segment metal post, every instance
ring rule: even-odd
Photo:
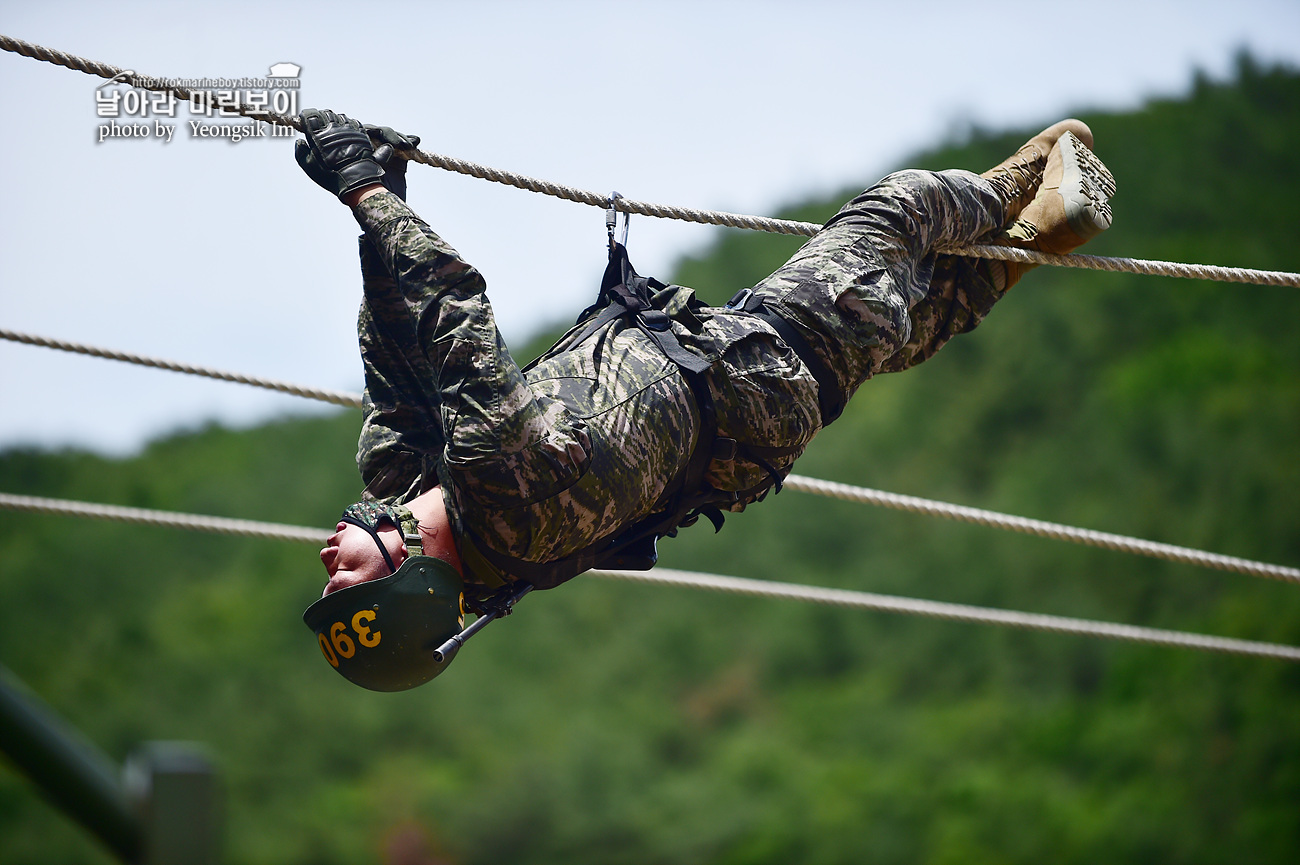
[[[146,865],[217,865],[220,829],[218,787],[211,763],[201,747],[190,743],[168,742],[151,742],[130,756],[124,771],[125,787],[135,802],[142,822],[144,841],[142,862]]]
[[[199,746],[172,742],[150,742],[130,757],[120,780],[114,763],[67,724],[5,668],[0,665],[0,749],[59,808],[99,838],[121,861],[146,865],[216,865],[219,853],[219,815],[218,788],[210,760]]]
[[[0,665],[0,750],[41,789],[53,803],[95,835],[119,858],[127,862],[139,862],[143,846],[142,826],[118,780],[115,767],[101,752],[60,719],[4,667]]]

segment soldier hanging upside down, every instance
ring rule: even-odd
[[[330,577],[322,598],[305,615],[328,661],[353,682],[381,691],[413,687],[439,674],[454,653],[467,606],[485,621],[504,612],[528,587],[549,588],[593,567],[650,568],[657,540],[704,516],[715,524],[776,489],[817,432],[836,418],[858,387],[877,373],[901,371],[924,361],[955,335],[973,330],[1030,266],[942,254],[934,250],[988,241],[1048,252],[1067,253],[1109,226],[1113,179],[1092,153],[1092,134],[1083,122],[1067,119],[1048,128],[991,171],[899,171],[851,200],[778,271],[720,308],[702,305],[691,290],[638,276],[614,241],[599,299],[555,346],[527,369],[516,366],[495,326],[483,278],[405,204],[405,162],[420,140],[324,111],[307,110],[296,156],[306,173],[350,207],[365,233],[360,242],[364,293],[358,327],[367,388],[357,464],[365,484],[364,499],[348,508],[320,556]]]

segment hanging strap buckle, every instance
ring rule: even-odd
[[[724,306],[729,309],[740,309],[746,311],[750,311],[751,301],[755,294],[752,288],[745,288],[740,291],[729,300]]]

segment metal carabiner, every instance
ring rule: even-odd
[[[606,224],[608,244],[611,253],[615,244],[614,235],[618,219],[618,213],[616,202],[624,197],[621,193],[614,191],[607,198]],[[622,244],[626,248],[630,218],[630,213],[624,213]]]

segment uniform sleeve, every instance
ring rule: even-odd
[[[584,433],[557,404],[534,395],[497,331],[483,278],[396,196],[382,192],[363,201],[355,210],[375,261],[362,254],[367,289],[360,328],[369,397],[359,460],[366,483],[386,484],[384,478],[415,458],[431,455],[459,489],[488,505],[519,504],[572,485],[588,463],[590,446]]]
[[[422,355],[405,302],[369,239],[363,235],[359,242],[364,295],[358,317],[358,336],[366,387],[363,402],[363,424],[358,446],[357,463],[367,491],[379,499],[400,498],[410,492],[427,467],[436,473],[444,450],[435,394],[426,389],[433,375]]]

